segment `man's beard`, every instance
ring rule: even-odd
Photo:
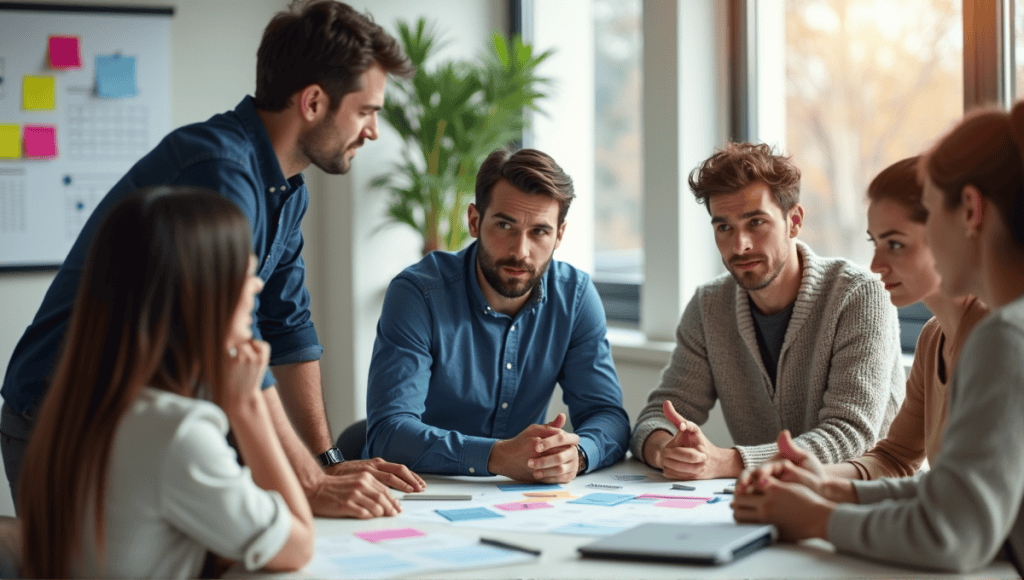
[[[745,281],[742,273],[738,273],[727,263],[725,263],[727,269],[732,275],[740,287],[749,292],[761,290],[774,282],[781,273],[788,261],[789,256],[787,254],[786,258],[780,261],[777,267],[766,276],[760,280],[756,280],[751,283]],[[740,258],[734,258],[730,261],[741,262],[746,262],[758,260],[766,264],[768,263],[767,256],[748,256]]]
[[[536,273],[529,267],[525,263],[508,258],[496,261],[487,253],[481,243],[478,247],[477,262],[485,279],[492,288],[501,296],[512,299],[519,298],[533,291],[540,281],[549,266],[551,260],[551,256]],[[530,277],[521,283],[507,283],[501,279],[500,272],[501,267],[506,267],[527,272]]]
[[[327,140],[328,129],[328,119],[325,118],[321,123],[310,129],[300,137],[298,144],[301,152],[311,163],[326,173],[333,175],[347,174],[351,167],[351,161],[345,158],[345,154],[351,149],[360,147],[364,142],[364,138],[360,138],[346,146],[337,156],[330,156],[318,148]]]

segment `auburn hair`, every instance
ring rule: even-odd
[[[927,218],[927,212],[921,201],[923,189],[918,176],[918,170],[919,156],[914,156],[896,162],[882,170],[870,183],[867,190],[867,196],[871,201],[884,200],[894,201],[904,207],[910,220],[919,223],[924,223]]]
[[[235,203],[214,192],[192,187],[159,187],[129,195],[112,206],[96,230],[82,274],[59,359],[27,449],[18,489],[18,510],[23,532],[23,577],[70,578],[72,559],[83,550],[82,531],[93,524],[102,556],[104,525],[104,494],[111,451],[118,424],[145,385],[191,397],[201,391],[220,403],[225,381],[224,343],[248,273],[252,244],[249,222]],[[84,521],[90,505],[94,507],[96,522]]]

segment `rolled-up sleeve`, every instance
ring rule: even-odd
[[[165,457],[161,482],[160,503],[161,514],[174,528],[223,557],[243,562],[248,570],[260,569],[283,548],[291,532],[291,513],[280,494],[260,488],[252,479],[248,468],[239,466],[235,454],[225,440],[227,421],[222,413],[203,409],[194,411],[181,423]]]

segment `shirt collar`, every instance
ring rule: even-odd
[[[469,292],[470,303],[473,308],[487,314],[495,313],[490,307],[484,296],[477,277],[476,264],[479,241],[474,241],[469,247],[464,250],[466,258],[465,268]],[[542,276],[540,281],[533,291],[531,297],[520,310],[519,315],[528,309],[537,307],[546,300],[547,296],[546,290],[551,269],[551,264]]]
[[[304,176],[300,173],[286,180],[266,129],[257,113],[253,97],[246,95],[236,107],[235,112],[254,146],[255,151],[259,165],[259,172],[264,180],[263,187],[265,193],[277,196],[285,196],[293,192],[304,184]]]

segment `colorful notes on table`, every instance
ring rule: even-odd
[[[23,77],[22,104],[22,108],[27,111],[52,110],[55,108],[55,79],[51,76],[37,76],[27,75]]]
[[[520,483],[512,483],[510,484],[500,484],[496,486],[502,491],[509,492],[517,492],[540,491],[554,490],[563,489],[559,484],[542,484]]]
[[[435,512],[452,522],[504,517],[502,515],[482,507],[474,508],[435,510]]]
[[[557,491],[541,492],[527,492],[523,494],[527,499],[521,501],[530,502],[545,501],[559,499],[574,499],[578,496],[573,495],[569,492],[564,490],[555,490]]]
[[[683,496],[669,495],[647,494],[638,495],[636,499],[643,500],[693,500],[705,502],[712,498],[706,497],[699,497]]]
[[[136,96],[138,92],[136,81],[136,58],[122,55],[107,55],[105,56],[97,56],[95,60],[96,68],[96,87],[98,96],[105,98],[123,98]]]
[[[56,132],[56,126],[52,125],[34,125],[26,124],[24,127],[24,149],[26,158],[45,159],[55,158],[58,154]]]
[[[21,137],[19,124],[0,124],[0,159],[13,159],[21,157]]]
[[[706,503],[706,500],[690,499],[674,499],[672,500],[663,500],[653,504],[657,507],[685,509],[691,509]]]
[[[78,36],[70,35],[51,35],[48,42],[50,67],[54,69],[61,70],[77,69],[82,67],[81,48],[80,40]]]
[[[504,511],[513,511],[532,510],[550,508],[555,507],[544,501],[525,501],[521,502],[513,502],[494,505],[496,506],[493,506]]]
[[[405,538],[424,536],[425,532],[411,528],[394,528],[390,529],[374,530],[361,532],[357,532],[353,535],[368,542],[377,543],[382,541]]]
[[[588,505],[613,506],[626,502],[634,498],[632,495],[604,493],[592,493],[577,499],[571,500],[567,503]]]

